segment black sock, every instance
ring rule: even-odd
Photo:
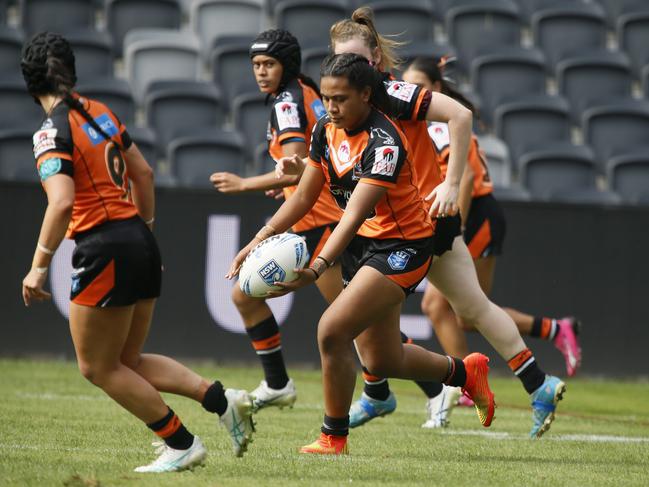
[[[390,395],[389,383],[387,379],[374,376],[363,366],[364,393],[373,399],[385,401]]]
[[[545,374],[538,365],[531,351],[526,348],[508,361],[508,364],[510,368],[521,381],[526,391],[530,394],[537,390],[542,385],[545,380]]]
[[[552,341],[555,337],[557,333],[558,327],[557,320],[551,318],[541,317],[534,317],[532,327],[530,332],[530,336],[540,338],[545,340]]]
[[[461,359],[453,357],[447,356],[449,363],[446,377],[443,381],[443,383],[450,386],[463,387],[466,382],[466,371],[464,363]]]
[[[273,315],[251,328],[246,330],[252,342],[255,350],[262,364],[267,384],[271,389],[282,389],[289,381],[282,353],[281,344],[281,338],[278,325]]]
[[[185,427],[173,411],[169,407],[169,412],[161,419],[153,423],[147,424],[147,426],[163,439],[166,444],[170,447],[177,450],[185,450],[190,448],[194,441],[194,437]]]
[[[430,382],[416,381],[416,383],[420,388],[424,392],[428,399],[432,399],[442,393],[443,388],[443,384],[439,382]]]
[[[220,416],[224,414],[227,408],[228,403],[225,395],[225,391],[222,385],[219,381],[215,381],[207,390],[201,403],[204,408],[209,412],[218,414]]]
[[[323,424],[321,428],[322,433],[329,435],[338,436],[347,436],[349,429],[349,416],[345,416],[344,418],[334,418],[330,417],[325,414]]]

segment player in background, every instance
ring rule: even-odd
[[[460,185],[459,206],[464,237],[474,262],[481,287],[488,296],[491,292],[497,256],[501,254],[506,225],[503,211],[493,195],[493,185],[490,179],[486,160],[475,135],[471,139],[468,162]],[[581,362],[581,351],[577,338],[580,322],[571,317],[561,318],[535,317],[510,308],[503,308],[513,319],[521,335],[535,337],[551,341],[564,356],[568,376],[574,376]],[[468,331],[476,331],[474,327],[465,324],[458,320],[449,303],[433,285],[428,285],[422,300],[422,310],[434,324],[435,333],[445,352],[462,357],[469,353],[462,328]],[[431,91],[443,93],[455,99],[474,112],[474,106],[463,95],[453,88],[445,72],[449,62],[448,58],[437,59],[420,57],[411,62],[403,73],[403,80]],[[447,124],[430,121],[428,130],[441,164],[442,174],[445,174],[449,153],[449,134]],[[454,392],[448,391],[451,397]]]
[[[272,158],[276,160],[283,156],[293,156],[306,157],[309,140],[314,125],[326,112],[320,97],[318,88],[314,81],[300,73],[301,61],[301,50],[297,39],[287,31],[274,29],[263,32],[257,36],[250,49],[252,68],[260,90],[272,99],[268,127],[268,150]],[[263,367],[265,378],[253,392],[255,410],[269,406],[292,406],[297,397],[295,385],[288,375],[284,361],[278,324],[264,298],[248,297],[236,284],[232,289],[232,299],[243,319],[245,327]],[[305,238],[311,258],[315,257],[327,240],[342,213],[325,184],[316,203],[303,218],[292,226],[292,231]],[[283,188],[284,196],[287,200],[295,192],[297,180],[296,176],[287,176],[277,179],[274,171],[260,176],[243,178],[231,173],[222,172],[213,174],[210,179],[218,191],[228,194]],[[327,302],[331,303],[342,290],[341,266],[337,265],[326,271],[316,285]]]
[[[224,389],[219,381],[211,382],[172,359],[161,355],[140,353],[150,326],[156,298],[160,295],[162,265],[158,246],[151,230],[154,220],[154,197],[153,172],[117,117],[102,103],[82,97],[75,92],[75,58],[69,43],[58,34],[43,32],[34,36],[23,50],[21,66],[27,89],[44,111],[42,126],[34,135],[34,154],[39,175],[48,201],[31,267],[22,284],[22,294],[26,306],[52,297],[43,289],[52,257],[64,237],[75,238],[69,324],[81,374],[150,428],[161,440],[158,458],[150,464],[136,468],[135,472],[167,472],[191,468],[204,462],[206,451],[200,439],[192,434],[162,399],[160,392],[174,393],[197,400],[209,412],[218,414],[231,437],[235,453],[240,456],[246,448],[253,431],[250,396],[244,390]]]
[[[480,354],[470,354],[464,361],[430,352],[416,345],[402,344],[399,328],[400,311],[403,302],[426,274],[432,259],[434,227],[417,187],[410,147],[403,134],[393,122],[379,110],[387,110],[387,94],[381,78],[364,57],[353,54],[329,55],[321,66],[321,91],[328,114],[317,123],[313,133],[306,167],[295,194],[288,199],[257,235],[234,259],[227,277],[232,278],[251,249],[261,241],[276,233],[284,231],[305,215],[318,199],[325,182],[344,211],[339,223],[308,269],[299,270],[297,281],[276,284],[288,292],[317,281],[330,265],[340,258],[346,288],[324,312],[318,325],[318,342],[322,364],[325,414],[320,437],[313,443],[302,447],[301,452],[313,454],[338,454],[347,452],[348,416],[355,383],[353,342],[369,370],[387,376],[444,382],[462,387],[476,401],[482,425],[489,426],[493,417],[494,401],[487,382],[488,358]],[[434,108],[437,118],[455,120],[458,115],[464,122],[467,109],[441,94]],[[452,195],[440,192],[432,206],[450,214],[457,211]],[[459,139],[468,142],[471,124],[462,123],[465,137]]]

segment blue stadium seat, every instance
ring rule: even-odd
[[[252,152],[258,145],[267,141],[267,130],[270,114],[271,107],[266,102],[267,97],[265,93],[256,92],[240,94],[233,100],[232,107],[233,118],[235,129],[244,136],[245,145],[252,159]]]
[[[37,183],[39,180],[33,153],[33,135],[38,127],[33,130],[25,129],[12,129],[0,130],[0,180],[11,181],[20,181]]]
[[[244,143],[241,135],[235,132],[215,132],[178,138],[170,143],[168,149],[168,156],[173,175],[181,186],[205,188],[213,188],[209,178],[214,172],[225,171],[243,175],[245,168]]]
[[[0,78],[22,79],[20,64],[23,43],[24,39],[21,32],[0,24]]]
[[[222,93],[224,103],[229,107],[237,95],[248,92],[258,92],[258,86],[255,80],[249,55],[250,43],[235,43],[218,46],[215,48],[210,58],[210,63],[212,78]]]
[[[107,105],[127,127],[135,125],[135,114],[136,108],[129,84],[124,80],[107,78],[105,79],[96,79],[86,83],[81,83],[75,88],[80,94],[89,98],[97,100]]]
[[[34,132],[40,127],[40,123],[44,118],[44,113],[40,106],[34,103],[33,98],[27,93],[24,81],[20,79],[4,79],[0,81],[0,109],[0,130],[25,128]]]
[[[111,37],[105,33],[92,30],[86,30],[84,31],[76,31],[66,34],[66,38],[70,43],[73,49],[75,57],[75,64],[77,77],[79,82],[84,82],[99,78],[113,78],[113,51]]]
[[[541,49],[545,53],[548,63],[548,69],[552,70],[557,61],[585,52],[605,48],[607,33],[606,18],[603,10],[598,4],[575,1],[569,1],[535,12],[532,17],[532,29],[535,46]]]
[[[46,30],[63,33],[81,29],[91,29],[95,27],[95,18],[96,6],[93,0],[20,0],[20,14],[22,21],[22,27],[28,37],[38,32]]]
[[[339,0],[284,0],[277,3],[275,7],[275,14],[278,28],[290,31],[298,40],[303,49],[314,47],[325,47],[329,45],[329,30],[332,24],[347,17],[348,11],[346,2]]]
[[[399,40],[407,43],[433,41],[433,25],[434,21],[432,7],[416,0],[404,0],[397,2],[389,0],[373,3],[371,6],[374,12],[375,24],[378,32],[384,35],[398,35]]]
[[[644,199],[649,193],[649,152],[646,151],[636,152],[617,156],[610,159],[607,165],[607,177],[610,188],[620,195],[624,202],[635,203],[642,201],[644,203],[649,203],[649,200],[645,201]]]
[[[643,12],[629,13],[621,15],[618,19],[617,26],[617,34],[619,46],[631,59],[633,71],[636,77],[640,77],[642,68],[649,63],[649,10]]]

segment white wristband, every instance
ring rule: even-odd
[[[34,269],[37,273],[42,275],[47,273],[48,269],[48,267],[34,267]]]
[[[37,249],[44,253],[48,255],[54,255],[55,251],[53,251],[48,248],[44,246],[39,242],[37,244]]]

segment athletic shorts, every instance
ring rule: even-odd
[[[436,219],[435,233],[434,238],[433,252],[435,256],[442,256],[447,251],[451,250],[456,237],[462,235],[461,224],[461,219],[459,213],[454,216],[450,216]]]
[[[506,223],[504,214],[500,205],[491,193],[473,199],[467,220],[464,235],[464,239],[471,254],[473,259],[484,258],[493,255],[501,255],[506,231]]]
[[[162,267],[159,249],[152,233],[139,216],[123,220],[109,221],[75,236],[76,246],[72,258],[73,271],[70,300],[76,304],[95,307],[110,307],[131,305],[142,299],[156,298],[160,296]]]
[[[403,289],[406,296],[412,293],[420,282],[426,276],[432,260],[433,237],[409,241],[394,239],[380,240],[363,237],[356,235],[340,257],[342,268],[343,283],[345,288],[362,266],[368,266],[376,269]]]
[[[336,226],[335,222],[330,224],[303,231],[298,232],[294,232],[305,239],[310,258],[309,266],[320,252]]]

